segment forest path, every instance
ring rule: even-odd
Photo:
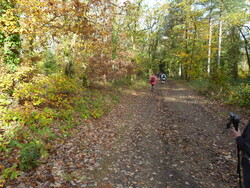
[[[150,87],[136,91],[128,90],[124,91],[121,101],[109,114],[97,120],[88,120],[70,132],[73,136],[62,143],[58,143],[48,161],[37,168],[35,172],[21,174],[16,185],[7,187],[37,187],[43,188],[52,187],[116,187],[179,188],[232,188],[237,184],[237,175],[235,174],[237,162],[235,143],[230,132],[222,133],[226,126],[228,113],[230,110],[227,106],[219,104],[219,102],[209,100],[193,91],[184,82],[168,80],[165,84],[158,83],[154,92],[150,92]],[[247,117],[243,112],[238,111],[237,114]]]
[[[149,187],[176,188],[205,187],[209,188],[214,187],[235,187],[237,176],[235,173],[236,165],[235,145],[234,140],[229,132],[222,134],[224,128],[227,121],[222,118],[227,118],[229,109],[214,101],[210,101],[198,94],[181,82],[176,82],[169,79],[165,85],[158,83],[155,92],[144,90],[131,93],[129,98],[126,94],[126,109],[121,118],[120,127],[117,143],[112,147],[112,151],[108,156],[104,158],[101,164],[101,168],[93,173],[93,178],[99,187]]]
[[[121,123],[122,130],[119,134],[120,138],[113,148],[111,154],[102,161],[102,166],[101,170],[96,170],[93,177],[97,185],[101,187],[149,187],[176,188],[205,187],[209,188],[214,187],[233,187],[237,184],[235,172],[236,166],[236,161],[234,141],[230,134],[221,134],[227,121],[223,121],[220,117],[227,116],[227,110],[217,104],[206,99],[190,89],[184,83],[168,80],[166,84],[158,84],[154,92],[146,91],[140,91],[130,94],[133,96],[127,99],[126,112],[123,116]]]

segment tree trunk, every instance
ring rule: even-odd
[[[221,51],[222,37],[222,27],[221,14],[220,16],[219,25],[219,29],[218,44],[218,48],[217,59],[217,63],[218,69],[220,69],[220,65],[221,55]]]
[[[183,75],[181,76],[184,76],[187,81],[188,77],[188,73],[187,72],[188,68],[187,61],[187,57],[185,57],[185,64],[183,66],[183,72],[182,70]],[[188,31],[186,28],[185,33],[185,40],[186,38],[185,49],[187,55],[188,53]]]
[[[208,47],[208,55],[207,68],[207,72],[208,76],[210,76],[211,66],[211,51],[212,37],[212,21],[210,16],[209,21],[209,32]]]
[[[240,49],[239,42],[241,39],[240,40],[240,35],[237,31],[236,27],[232,27],[231,32],[231,36],[232,50],[230,51],[230,55],[231,55],[230,59],[232,62],[232,68],[231,72],[234,80],[236,80],[238,77],[238,64],[240,57]]]
[[[247,61],[249,68],[250,71],[250,58],[248,50],[248,42],[245,35],[243,33],[241,29],[241,28],[238,27],[239,31],[240,31],[241,35],[242,36],[244,40],[245,46],[244,46],[247,58]]]
[[[183,67],[181,62],[179,62],[179,77],[182,77],[183,72],[182,74],[183,70]]]
[[[112,35],[112,59],[115,59],[117,55],[118,39],[118,26],[116,22],[116,18],[114,18],[113,26],[112,30],[113,28]]]
[[[192,47],[191,56],[189,68],[190,72],[192,69],[192,67],[194,58],[195,50],[195,46],[197,35],[197,27],[195,23],[194,24],[194,35]],[[190,74],[188,77],[188,80],[190,80]]]

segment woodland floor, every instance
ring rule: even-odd
[[[234,109],[230,106],[222,105],[219,101],[210,100],[196,93],[183,82],[179,81],[168,80],[165,84],[157,84],[155,91],[151,92],[149,87],[136,91],[128,90],[124,91],[121,101],[110,113],[98,120],[90,120],[83,122],[82,126],[76,127],[72,132],[72,137],[57,145],[48,159],[33,172],[21,174],[17,181],[9,183],[6,187],[10,188],[14,187],[25,188],[37,187],[42,188],[57,187],[61,188],[68,187],[92,187],[121,188],[125,187],[172,188],[232,188],[237,186],[237,179],[236,168],[237,164],[236,147],[234,139],[229,130],[222,134],[226,126],[229,111],[233,111],[241,117],[241,129],[246,124],[248,115],[241,109]]]

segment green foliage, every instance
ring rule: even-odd
[[[242,83],[244,84],[240,84],[231,86],[231,91],[230,89],[229,94],[227,98],[227,102],[231,104],[239,104],[241,106],[250,106],[250,83]]]
[[[130,89],[139,89],[147,85],[148,83],[148,76],[144,75],[138,75],[140,76],[134,75],[129,76],[131,77],[120,78],[122,79],[117,79],[112,82],[111,87],[113,87],[120,91],[120,92],[124,91],[125,88]],[[114,101],[112,102],[119,102],[119,97],[116,95],[113,96]]]
[[[0,98],[8,97],[9,94],[10,96],[13,92],[13,82],[14,76],[11,74],[6,74],[8,73],[0,75],[0,91],[3,96]]]
[[[103,114],[103,110],[100,108],[99,108],[95,110],[91,113],[91,116],[95,118],[95,119],[100,118]]]
[[[210,80],[206,79],[194,80],[189,81],[189,84],[193,87],[199,92],[202,94],[212,97],[217,98],[224,98],[226,94],[230,87],[230,83],[225,81],[225,80],[217,78],[219,79],[217,80]]]
[[[82,86],[86,88],[89,87],[90,83],[90,82],[87,75],[85,74],[84,73],[81,77],[82,81]]]
[[[1,15],[3,11],[4,13],[4,10],[9,9],[14,7],[14,5],[11,1],[7,0],[1,0],[0,5],[0,15]]]
[[[0,108],[1,114],[4,113],[3,110],[3,108],[7,108],[16,102],[13,99],[13,93],[17,84],[20,83],[26,82],[30,80],[31,80],[34,75],[35,71],[33,68],[25,67],[21,67],[13,74],[14,73],[10,73],[9,69],[4,66],[0,68],[0,70],[2,73],[0,76]]]
[[[23,109],[22,121],[27,125],[31,125],[35,124],[41,127],[46,126],[52,123],[54,119],[58,118],[62,119],[67,120],[74,115],[76,111],[81,114],[83,118],[88,118],[91,116],[97,118],[103,115],[103,108],[105,108],[103,101],[104,99],[101,93],[93,90],[90,92],[82,88],[73,80],[65,77],[55,76],[51,76],[35,80],[34,83],[24,83],[15,91],[14,95],[17,100],[23,105]],[[35,108],[39,108],[43,110],[34,110]]]
[[[33,106],[40,106],[40,107],[44,106],[49,106],[53,108],[70,108],[70,103],[72,103],[72,96],[74,96],[76,91],[80,91],[79,90],[77,83],[72,79],[68,79],[68,78],[56,75],[51,75],[53,76],[39,78],[33,81],[33,83],[25,83],[19,86],[17,90],[15,91],[14,96],[20,101],[18,102],[22,104],[26,103],[29,104]]]
[[[1,30],[0,32],[0,47],[2,48],[4,45],[4,41],[5,37],[3,32]]]
[[[11,154],[18,155],[19,157],[15,159],[15,163],[19,165],[16,167],[27,172],[38,165],[39,165],[39,160],[42,156],[46,157],[49,153],[51,147],[53,147],[51,143],[57,138],[63,139],[72,135],[71,129],[80,124],[81,120],[78,118],[99,118],[109,111],[113,104],[118,102],[119,100],[118,96],[112,92],[102,92],[92,89],[92,90],[79,87],[81,84],[72,79],[59,75],[53,75],[41,77],[34,77],[21,71],[19,71],[18,84],[13,91],[13,95],[18,103],[15,107],[5,109],[1,115],[2,127],[5,131],[4,135],[0,135],[0,151],[4,153],[6,157]],[[5,177],[15,177],[15,171],[7,168]],[[25,82],[24,80],[29,80],[29,82]],[[51,131],[53,130],[58,130],[55,132]]]
[[[82,111],[82,113],[87,114],[88,114],[93,117],[96,118],[100,118],[104,113],[104,105],[103,101],[104,99],[100,92],[96,91],[94,92],[93,92],[91,97],[84,97],[84,103],[86,103],[81,105],[86,105],[88,106],[88,110],[86,111]]]
[[[49,75],[58,71],[58,66],[56,61],[55,56],[52,52],[48,50],[46,53],[46,59],[44,63],[44,69],[47,75]]]
[[[126,78],[117,79],[113,80],[112,85],[113,87],[117,88],[127,86],[131,86],[132,84],[132,82],[130,78],[128,77],[124,77]]]
[[[112,96],[111,94],[112,102],[110,103],[115,103],[115,104],[120,102],[120,99],[118,95],[113,94]]]
[[[239,83],[229,82],[229,81],[221,83],[222,82],[215,82],[205,79],[201,80],[194,80],[189,82],[189,84],[202,94],[212,97],[215,97],[220,99],[226,102],[226,103],[233,104],[241,106],[250,106],[250,83],[248,82],[243,82]]]
[[[17,68],[19,64],[20,60],[19,55],[20,55],[21,43],[21,38],[19,33],[15,32],[11,32],[9,28],[14,29],[10,27],[9,27],[6,32],[1,30],[0,35],[0,52],[3,58],[3,62],[10,67],[10,69],[14,72]],[[8,9],[10,9],[14,7],[16,2],[12,1],[8,1],[4,0],[0,2],[0,18],[4,18],[2,20],[2,25],[6,26],[4,27],[13,26],[14,28],[14,25],[18,27],[18,18],[19,17],[14,14],[10,18],[10,15],[5,15]],[[8,20],[4,20],[6,19],[6,16]]]
[[[3,180],[8,179],[8,178],[13,179],[17,178],[19,174],[17,170],[18,165],[16,164],[12,165],[11,167],[7,168],[3,171],[2,178]]]
[[[22,148],[20,155],[20,160],[21,164],[20,165],[20,169],[26,171],[31,169],[35,167],[39,164],[38,161],[38,160],[41,156],[41,151],[40,153],[41,147],[38,143],[34,142],[29,142],[31,143],[24,144],[24,146]]]
[[[18,65],[20,60],[19,57],[19,52],[21,44],[20,35],[18,34],[13,34],[8,37],[5,38],[4,41],[6,43],[6,47],[3,54],[4,56],[4,62],[9,65],[11,66],[12,70],[16,70],[17,66]]]
[[[210,93],[211,89],[210,90],[211,86],[209,82],[209,80],[205,79],[201,79],[203,80],[193,80],[189,81],[189,84],[194,88],[200,93],[206,95]]]

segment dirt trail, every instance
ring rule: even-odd
[[[105,170],[97,171],[94,178],[100,187],[109,185],[115,187],[170,187],[174,188],[205,187],[209,188],[214,187],[234,187],[236,178],[235,172],[236,166],[236,159],[233,140],[230,134],[222,134],[222,131],[225,126],[218,113],[222,110],[222,115],[227,116],[227,110],[222,107],[214,109],[214,103],[205,102],[206,99],[198,95],[186,86],[182,84],[177,84],[173,81],[169,80],[165,85],[158,84],[154,93],[147,91],[134,93],[133,102],[127,106],[130,116],[126,115],[122,122],[125,129],[121,132],[122,138],[114,148],[114,153],[101,163],[106,165]]]
[[[148,88],[137,91],[125,91],[121,103],[106,116],[99,120],[84,122],[86,126],[80,126],[75,129],[73,137],[58,145],[47,163],[40,166],[35,172],[22,174],[16,183],[20,187],[38,187],[42,188],[49,187],[122,187],[177,188],[232,188],[237,184],[237,177],[235,173],[237,162],[234,140],[229,132],[222,134],[226,124],[226,119],[230,110],[226,107],[199,95],[180,82],[169,80],[164,84],[158,84],[154,92]],[[246,119],[246,115],[239,111],[237,113]]]

